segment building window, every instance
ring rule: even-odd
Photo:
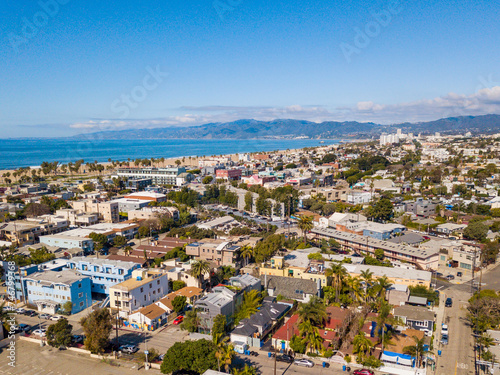
[[[141,286],[140,291],[142,294],[144,290],[143,291],[143,287],[142,288]]]
[[[79,298],[82,298],[83,297],[83,293],[81,291],[78,295]]]
[[[81,301],[79,305],[81,306],[79,307],[83,307],[84,303],[83,301],[82,302]]]
[[[78,286],[78,288],[81,288],[82,287],[82,283],[79,283]]]
[[[160,283],[160,280],[157,280],[157,285],[161,284]]]

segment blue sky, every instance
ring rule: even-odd
[[[352,120],[391,123],[402,121],[422,121],[444,117],[471,114],[500,113],[500,27],[497,2],[429,1],[265,1],[261,0],[155,1],[142,2],[122,0],[118,5],[103,1],[59,0],[25,1],[4,0],[0,14],[0,137],[58,136],[103,130],[124,129],[134,127],[185,126],[244,118],[267,120],[278,118],[299,118],[313,121]]]

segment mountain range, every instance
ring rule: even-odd
[[[500,131],[500,115],[490,114],[491,115],[451,117],[428,122],[406,123],[387,125],[382,125],[371,122],[364,123],[352,121],[343,122],[327,121],[319,123],[302,120],[286,119],[280,119],[269,121],[262,121],[251,119],[245,119],[223,123],[210,123],[198,126],[184,127],[176,127],[172,126],[147,129],[146,128],[115,131],[109,131],[87,134],[87,137],[97,137],[101,139],[251,139],[294,138],[300,137],[329,139],[334,138],[361,138],[377,136],[384,132],[390,133],[395,132],[399,127],[405,133],[416,133],[431,134],[435,132],[440,132],[444,134],[463,133],[469,131],[473,133],[491,133]]]

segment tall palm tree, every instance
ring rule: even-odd
[[[329,268],[326,270],[325,275],[332,278],[332,287],[334,287],[336,293],[335,296],[336,296],[335,301],[338,302],[339,298],[339,294],[342,288],[347,272],[343,265],[339,263],[332,263]]]
[[[192,263],[190,272],[191,276],[197,278],[199,283],[199,287],[201,288],[202,281],[204,274],[209,273],[211,269],[210,265],[207,261],[201,260],[199,260]]]
[[[420,367],[421,359],[424,349],[424,338],[420,339],[418,337],[414,336],[413,337],[414,342],[415,340],[415,345],[411,346],[407,346],[403,348],[403,352],[410,355],[415,357],[417,362],[417,367]]]
[[[299,306],[298,313],[301,322],[304,321],[309,321],[313,325],[319,325],[323,323],[327,318],[326,308],[321,299],[315,296],[314,295],[307,303],[303,303]]]
[[[221,333],[214,335],[214,342],[217,348],[215,354],[218,364],[218,371],[220,372],[221,363],[225,367],[227,373],[230,363],[231,364],[234,354],[234,348],[229,342],[229,337],[225,336]]]
[[[304,244],[307,244],[307,232],[314,228],[313,221],[313,216],[301,216],[298,221],[298,225],[299,227],[302,231],[304,235]]]
[[[360,333],[354,337],[353,344],[353,353],[357,354],[358,358],[357,362],[360,363],[367,353],[371,350],[372,346],[372,342],[363,334],[365,333]]]
[[[245,265],[248,264],[248,260],[252,258],[254,253],[254,249],[250,246],[246,245],[247,246],[243,246],[240,251],[240,255],[245,261]]]
[[[371,284],[373,280],[373,272],[371,272],[368,268],[367,270],[361,271],[360,277],[363,281],[365,283],[364,292],[364,300],[365,304],[367,302],[367,298],[369,293],[369,289],[370,289],[372,285]]]
[[[349,274],[346,279],[345,283],[353,300],[358,301],[362,301],[363,299],[363,293],[364,291],[361,285],[360,279],[357,277],[351,277]]]
[[[397,323],[398,323],[398,319],[394,318],[390,313],[392,307],[382,297],[380,300],[380,305],[378,309],[377,326],[378,326],[377,335],[379,338],[379,343],[381,343],[381,348],[383,352],[386,345],[392,345],[391,338],[392,336],[390,330],[388,330],[388,325],[392,326]]]

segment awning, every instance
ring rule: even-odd
[[[405,354],[397,353],[386,351],[384,351],[380,359],[384,362],[396,363],[402,365],[409,366],[413,367],[415,359],[409,355]]]

